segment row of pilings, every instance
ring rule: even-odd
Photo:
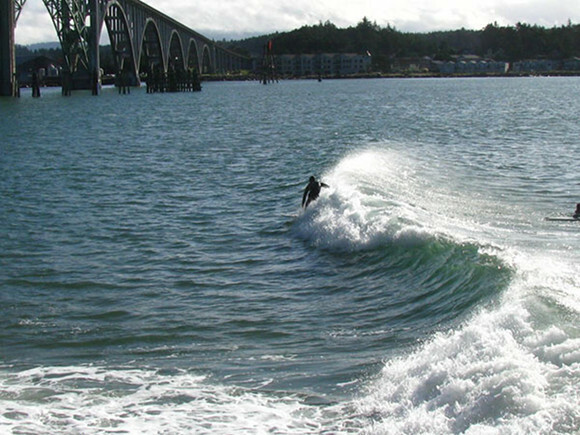
[[[196,69],[191,69],[187,71],[179,71],[170,70],[167,74],[159,70],[148,73],[145,80],[147,88],[147,93],[193,92],[201,91],[201,81]],[[115,77],[114,84],[120,94],[130,94],[131,87],[138,86],[138,82],[132,74],[125,72],[120,72]],[[74,88],[72,75],[67,71],[63,71],[61,76],[62,96],[71,96]],[[30,84],[33,97],[40,97],[41,93],[40,80],[37,72],[33,72]],[[14,76],[14,96],[20,97],[20,87],[15,73]],[[93,94],[98,96],[98,90]]]
[[[191,68],[187,70],[170,68],[166,73],[160,68],[153,68],[147,75],[146,81],[147,93],[168,92],[192,92],[201,91],[201,81],[196,68]]]

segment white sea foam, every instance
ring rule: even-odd
[[[513,280],[498,302],[447,333],[441,333],[408,354],[386,362],[381,375],[370,383],[356,403],[364,432],[389,434],[414,433],[444,434],[451,433],[488,434],[551,433],[577,433],[580,429],[580,415],[578,381],[580,377],[580,342],[576,325],[580,312],[578,255],[565,248],[570,239],[578,239],[578,235],[549,233],[554,250],[548,251],[530,237],[530,221],[521,217],[522,211],[484,196],[446,190],[441,179],[429,186],[429,181],[406,176],[415,173],[413,160],[391,152],[369,150],[345,158],[325,179],[333,187],[304,217],[300,224],[310,242],[327,249],[364,249],[387,243],[412,247],[439,236],[461,243],[468,241],[480,246],[480,252],[498,257],[514,271]]]
[[[331,405],[320,405],[306,396],[267,391],[269,383],[252,390],[230,386],[185,370],[166,372],[147,368],[69,367],[41,367],[21,372],[5,369],[0,374],[0,430],[9,433],[87,434],[108,433],[300,433],[444,434],[453,433],[479,434],[576,433],[580,430],[579,392],[577,382],[580,377],[580,339],[577,332],[578,308],[578,265],[557,247],[552,252],[519,243],[517,231],[495,226],[470,208],[463,209],[463,201],[442,189],[433,193],[415,179],[412,161],[396,154],[370,150],[349,157],[322,178],[332,186],[299,218],[295,229],[306,239],[323,248],[335,250],[364,250],[388,244],[411,248],[441,235],[458,243],[468,239],[479,246],[482,253],[498,256],[515,271],[513,281],[495,304],[476,313],[450,331],[440,333],[406,353],[385,362],[381,373],[367,382],[355,399]],[[269,354],[261,358],[291,362],[294,356]],[[335,334],[356,335],[347,330]]]
[[[182,371],[166,373],[151,369],[88,367],[43,367],[16,373],[4,371],[0,374],[0,429],[3,433],[85,434],[116,433],[147,434],[170,433],[289,433],[319,433],[323,427],[331,427],[334,423],[324,417],[325,408],[306,404],[300,397],[256,391],[214,384],[202,376]]]
[[[323,189],[320,199],[309,207],[300,218],[297,228],[299,234],[321,248],[342,251],[371,249],[391,243],[402,244],[408,246],[422,243],[433,236],[433,231],[417,220],[421,209],[406,198],[402,198],[399,192],[404,189],[408,189],[410,174],[414,171],[411,162],[394,153],[382,151],[368,150],[346,157],[331,171],[323,176],[323,180],[330,185],[330,189]]]
[[[368,391],[358,402],[358,409],[372,421],[367,427],[367,431],[373,433],[435,433],[439,434],[452,433],[574,433],[580,429],[580,410],[578,406],[577,380],[580,375],[580,365],[578,361],[578,341],[557,328],[539,332],[535,330],[529,312],[518,304],[504,303],[499,310],[481,312],[465,325],[446,334],[440,334],[411,354],[387,362],[379,378],[369,386]]]
[[[482,310],[453,331],[439,334],[407,355],[386,362],[381,375],[370,383],[356,404],[367,433],[407,434],[424,433],[438,434],[455,433],[491,434],[522,433],[577,433],[580,429],[580,412],[577,382],[580,377],[580,342],[576,325],[580,312],[577,254],[570,253],[559,239],[579,238],[576,234],[550,234],[555,249],[549,251],[529,237],[529,222],[520,217],[521,210],[513,209],[482,196],[467,197],[465,192],[445,191],[445,183],[438,181],[435,185],[403,175],[413,172],[412,161],[395,154],[371,150],[347,158],[327,175],[334,188],[311,213],[310,236],[314,243],[327,247],[371,247],[377,243],[396,243],[402,246],[413,246],[440,235],[459,243],[470,241],[480,246],[480,252],[496,256],[515,271],[513,280],[496,305]]]

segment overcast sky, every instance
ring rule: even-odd
[[[574,24],[580,24],[580,0],[282,0],[143,0],[148,4],[208,37],[218,40],[256,36],[276,31],[288,31],[307,25],[330,21],[339,27],[355,26],[364,16],[383,27],[389,24],[399,30],[407,32],[422,32],[438,30],[453,30],[462,28],[480,30],[490,23],[496,22],[500,25],[514,25],[519,22],[549,27],[567,25],[569,19]],[[16,27],[16,43],[25,45],[32,43],[58,41],[56,33],[42,0],[27,0]]]

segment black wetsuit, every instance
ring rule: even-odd
[[[305,209],[309,204],[309,203],[315,200],[319,197],[320,193],[322,187],[330,187],[324,183],[314,180],[309,182],[308,186],[305,188],[302,201],[302,205]]]

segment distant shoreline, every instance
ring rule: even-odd
[[[287,76],[279,77],[274,81],[299,80],[318,80],[363,79],[377,79],[381,78],[388,79],[413,78],[498,78],[502,77],[507,78],[530,77],[576,77],[580,76],[580,71],[551,71],[549,72],[528,72],[488,73],[470,73],[460,74],[456,73],[450,74],[434,73],[375,73],[359,74],[336,76],[320,76],[315,75],[301,76]],[[227,81],[261,81],[260,76],[252,74],[247,75],[241,74],[229,74],[225,75],[210,75],[202,76],[202,82]]]
[[[580,71],[550,71],[552,72],[522,73],[524,72],[492,73],[455,74],[429,73],[372,73],[337,76],[317,76],[313,75],[297,77],[292,76],[278,77],[275,81],[312,80],[318,80],[322,81],[335,80],[372,79],[410,79],[433,78],[449,79],[468,78],[504,78],[547,77],[580,77]],[[262,80],[258,75],[252,74],[227,74],[223,75],[203,75],[201,82],[232,82],[236,81],[241,82],[261,82]],[[52,78],[41,85],[41,87],[45,88],[62,86],[58,78]],[[114,85],[114,79],[108,78],[102,79],[102,86]],[[30,84],[20,84],[22,89],[30,88]]]

